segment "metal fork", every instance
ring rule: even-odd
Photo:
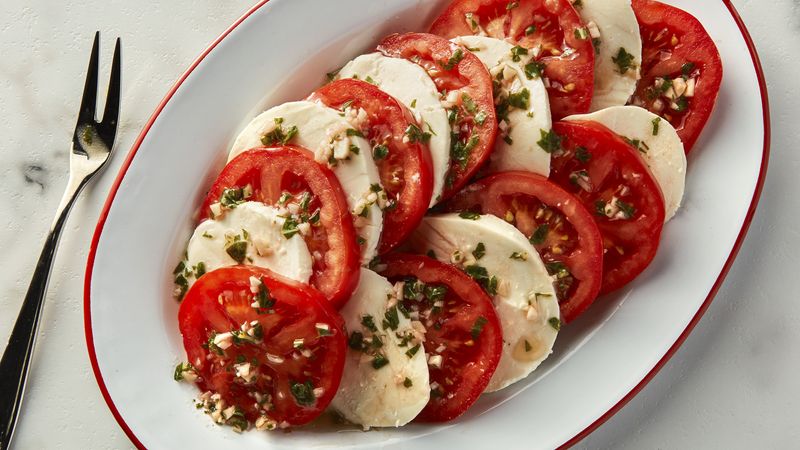
[[[94,175],[102,169],[110,158],[117,130],[120,102],[120,38],[116,40],[109,86],[102,121],[96,120],[99,55],[99,30],[95,35],[81,104],[70,154],[70,170],[68,183],[47,237],[28,290],[0,364],[0,449],[5,450],[9,447],[22,401],[49,278],[59,239],[70,210],[80,192]]]

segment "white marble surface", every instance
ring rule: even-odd
[[[14,446],[19,449],[77,449],[130,448],[130,444],[107,409],[91,373],[83,332],[82,303],[84,271],[88,247],[102,203],[127,150],[164,94],[200,51],[251,5],[252,1],[186,0],[171,1],[71,0],[62,2],[0,2],[0,136],[0,212],[6,224],[0,230],[0,342],[6,341],[67,176],[67,150],[80,95],[93,30],[103,30],[102,66],[109,67],[112,37],[124,38],[123,105],[117,153],[105,175],[84,192],[68,223],[54,270],[28,392]],[[733,0],[753,34],[764,64],[772,101],[773,141],[770,170],[759,209],[738,259],[716,299],[689,339],[653,381],[617,415],[578,445],[584,448],[790,448],[800,442],[797,412],[800,407],[800,351],[800,290],[796,281],[800,243],[800,206],[795,179],[800,163],[797,117],[800,113],[797,75],[800,71],[800,4],[795,0],[776,0],[766,9],[762,0]]]

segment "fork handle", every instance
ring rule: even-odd
[[[38,329],[51,270],[60,236],[70,210],[85,182],[76,182],[71,177],[43,248],[26,295],[0,363],[0,449],[5,450],[9,448],[25,390],[25,386]]]

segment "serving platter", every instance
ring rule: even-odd
[[[305,96],[326,80],[324,75],[359,54],[369,51],[381,37],[393,32],[424,30],[448,1],[414,0],[272,0],[259,3],[229,28],[192,65],[165,97],[137,139],[115,182],[96,229],[86,271],[85,322],[89,354],[100,389],[119,424],[137,447],[144,448],[308,448],[399,447],[434,448],[443,446],[552,448],[575,443],[613,414],[651,378],[686,338],[719,288],[746,234],[765,177],[769,146],[769,121],[766,88],[755,50],[741,20],[729,1],[667,0],[695,15],[706,27],[719,49],[726,70],[716,111],[690,157],[684,206],[665,229],[659,253],[647,271],[622,291],[599,299],[587,314],[562,329],[552,356],[531,376],[508,389],[481,398],[462,418],[444,425],[415,424],[399,429],[364,431],[321,424],[284,433],[237,433],[213,425],[193,404],[196,388],[172,381],[172,370],[184,354],[177,326],[177,303],[171,299],[172,281],[170,275],[194,226],[192,216],[212,179],[221,168],[233,139],[250,118],[267,107]]]

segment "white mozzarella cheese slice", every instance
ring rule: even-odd
[[[588,114],[568,116],[565,120],[584,120],[597,122],[634,143],[638,142],[640,154],[646,162],[660,187],[665,201],[665,222],[674,216],[681,204],[684,193],[687,162],[683,144],[674,128],[665,120],[645,109],[635,106],[616,106]]]
[[[640,66],[642,59],[642,43],[638,24],[631,5],[631,0],[583,0],[580,7],[575,7],[587,27],[575,33],[583,33],[585,37],[596,41],[595,70],[595,86],[590,111],[595,111],[612,106],[625,105],[635,90],[640,74]],[[620,56],[621,49],[633,57],[631,68],[624,72],[614,59]]]
[[[404,59],[387,57],[378,52],[359,56],[344,66],[339,72],[339,78],[350,78],[357,77],[362,80],[367,80],[398,100],[411,110],[424,131],[430,132],[432,135],[428,145],[432,160],[433,176],[433,191],[430,206],[436,204],[441,197],[450,163],[450,127],[447,117],[447,113],[441,103],[438,91],[433,81],[421,67]]]
[[[414,251],[424,254],[430,250],[439,258],[464,267],[475,264],[484,267],[490,276],[497,276],[497,293],[493,298],[495,308],[503,330],[503,351],[498,367],[485,391],[489,392],[496,391],[524,378],[534,370],[551,353],[560,325],[560,313],[552,278],[548,273],[539,255],[523,234],[512,225],[494,216],[482,215],[476,220],[461,218],[457,213],[426,217],[410,239],[410,244]],[[486,254],[477,260],[472,252],[482,243]]]
[[[373,366],[373,355],[349,347],[340,387],[331,404],[344,418],[365,428],[376,427],[398,427],[406,424],[415,418],[428,402],[430,394],[428,365],[425,352],[422,348],[409,358],[406,353],[412,344],[401,345],[401,339],[396,336],[412,332],[411,321],[398,313],[399,323],[396,330],[382,328],[381,323],[388,309],[388,300],[393,294],[393,286],[383,277],[367,269],[362,269],[358,288],[341,311],[350,340],[359,341],[352,333],[359,333],[365,338],[364,345],[369,345],[369,339],[376,335],[383,344],[376,350],[389,362],[376,370]],[[362,323],[364,316],[371,316],[378,332],[367,329]]]
[[[505,41],[485,36],[463,36],[454,38],[453,42],[460,44],[472,51],[487,68],[495,80],[502,76],[501,88],[507,99],[508,94],[523,94],[527,89],[528,109],[510,108],[507,121],[500,121],[495,147],[490,157],[489,172],[496,172],[514,170],[524,170],[548,176],[550,167],[550,154],[538,145],[543,133],[550,131],[552,124],[548,95],[542,79],[535,75],[528,76],[523,67],[528,61],[528,57],[520,58],[518,62],[513,61],[512,54],[513,45]]]
[[[223,267],[232,266],[238,263],[227,251],[228,245],[235,239],[246,242],[244,264],[267,268],[283,276],[307,284],[312,274],[312,257],[303,238],[299,233],[287,239],[282,233],[284,221],[277,209],[258,202],[246,202],[226,211],[221,218],[205,220],[197,226],[189,242],[187,250],[187,266],[195,267],[202,262],[207,272]]]
[[[381,186],[378,171],[373,159],[370,145],[364,138],[356,136],[347,136],[347,130],[354,126],[336,111],[318,103],[307,101],[298,101],[283,104],[272,108],[262,113],[252,120],[237,137],[229,154],[229,161],[242,152],[255,147],[263,146],[262,137],[275,130],[278,125],[285,131],[297,126],[297,135],[289,142],[313,151],[318,162],[327,164],[332,156],[336,163],[332,168],[346,194],[349,207],[356,218],[355,222],[358,234],[364,241],[362,248],[362,263],[366,264],[376,255],[382,229],[383,217],[378,201],[367,200],[373,192],[372,186]],[[364,218],[358,215],[366,206],[368,212]],[[351,151],[350,145],[357,145],[358,153]],[[375,196],[379,198],[383,194],[379,192]]]

